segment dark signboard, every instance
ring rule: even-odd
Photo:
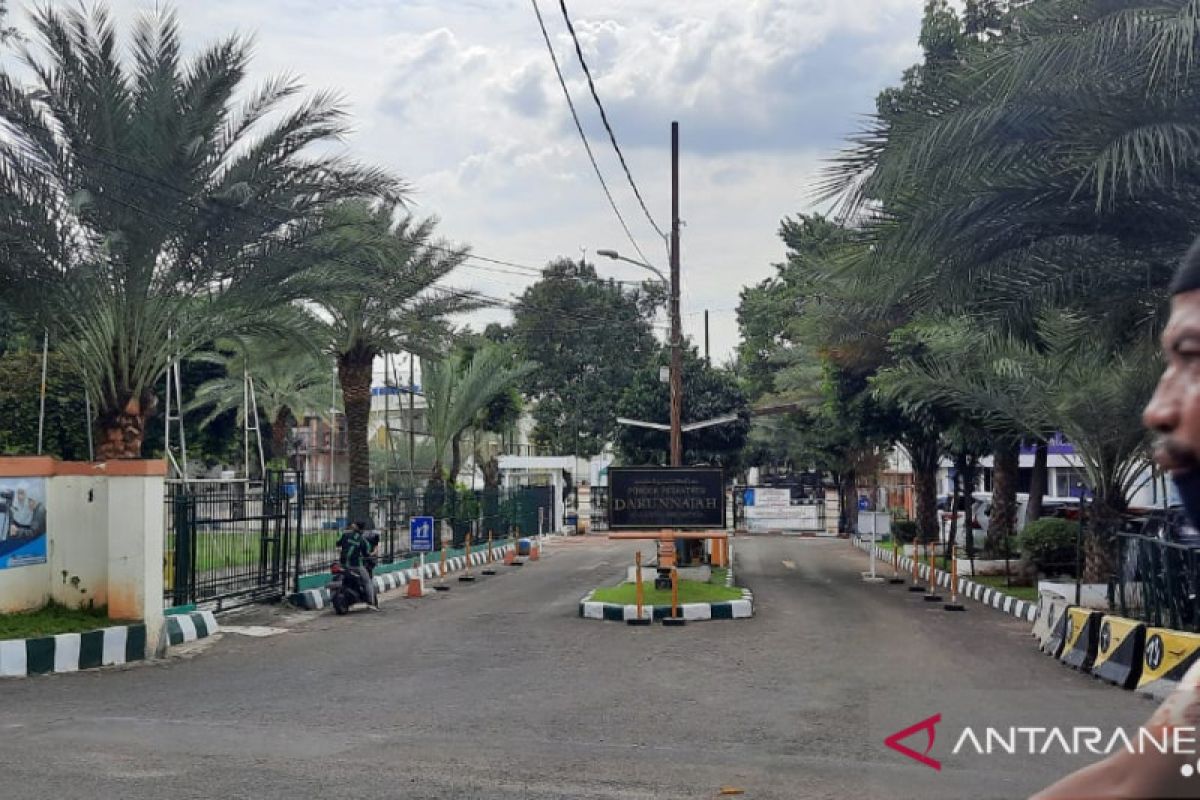
[[[609,471],[609,527],[613,529],[655,529],[662,528],[719,529],[725,527],[725,498],[723,472],[720,468],[612,467]]]

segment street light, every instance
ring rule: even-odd
[[[670,299],[669,305],[671,358],[669,379],[671,396],[670,405],[670,465],[674,467],[682,466],[682,379],[681,330],[679,300],[678,269],[674,267],[677,262],[673,254],[672,280],[668,280],[659,269],[647,263],[622,256],[617,251],[609,249],[599,249],[595,252],[601,256],[635,265],[652,272],[658,277],[661,283],[669,287]]]

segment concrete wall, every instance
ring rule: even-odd
[[[162,624],[163,600],[164,461],[125,461],[90,464],[61,462],[47,457],[0,458],[0,478],[46,479],[47,563],[0,569],[0,613],[38,608],[51,599],[68,606],[107,606],[110,618],[124,620],[139,620],[146,623],[148,648],[156,649]]]

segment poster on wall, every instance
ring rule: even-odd
[[[42,478],[0,479],[0,569],[5,569],[45,563],[47,559],[46,498],[46,480]]]

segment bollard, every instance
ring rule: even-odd
[[[523,562],[518,557],[519,541],[521,536],[519,526],[515,526],[514,528],[512,557],[505,562],[511,566],[523,566]]]
[[[877,544],[876,537],[876,518],[872,516],[872,528],[869,548],[870,568],[869,572],[862,573],[862,578],[864,582],[873,583],[883,583],[884,579],[876,574],[876,548]]]
[[[958,593],[958,585],[959,579],[957,565],[957,556],[956,551],[952,549],[951,554],[951,563],[950,590],[951,592],[950,601],[944,605],[944,610],[949,611],[965,611],[965,607],[959,602]]]
[[[465,539],[465,573],[457,578],[461,582],[473,582],[477,579],[471,573],[471,549],[472,535],[469,530]]]
[[[919,552],[919,544],[915,538],[913,544],[912,567],[912,577],[911,584],[908,588],[908,592],[923,592],[924,590],[920,584],[919,569],[919,563],[920,559]]]
[[[424,571],[425,563],[424,552],[419,553],[419,560],[416,577],[408,582],[406,597],[412,599],[418,599],[424,596],[425,590],[425,584]]]
[[[667,626],[683,626],[686,621],[680,613],[678,605],[678,575],[677,568],[672,565],[671,572],[671,589],[672,593],[671,612],[671,616],[663,619],[663,624]]]
[[[488,536],[487,555],[486,568],[482,570],[482,575],[495,575],[496,571],[491,567],[494,561],[493,548],[493,532],[489,529]]]
[[[936,571],[934,564],[934,556],[931,550],[928,540],[926,543],[926,560],[928,564],[928,591],[924,598],[925,602],[941,602],[942,597],[937,594]]]
[[[635,563],[636,567],[635,576],[635,587],[636,619],[627,619],[627,624],[638,626],[647,626],[651,624],[651,618],[644,616],[644,599],[642,577],[642,555],[640,550],[635,553]]]
[[[446,592],[450,591],[450,587],[445,583],[447,569],[446,547],[443,541],[441,551],[439,578],[438,582],[434,587],[435,591],[442,592]]]
[[[892,564],[894,575],[887,582],[894,585],[906,583],[900,573],[899,559],[900,545],[893,533],[892,538],[893,549]]]

